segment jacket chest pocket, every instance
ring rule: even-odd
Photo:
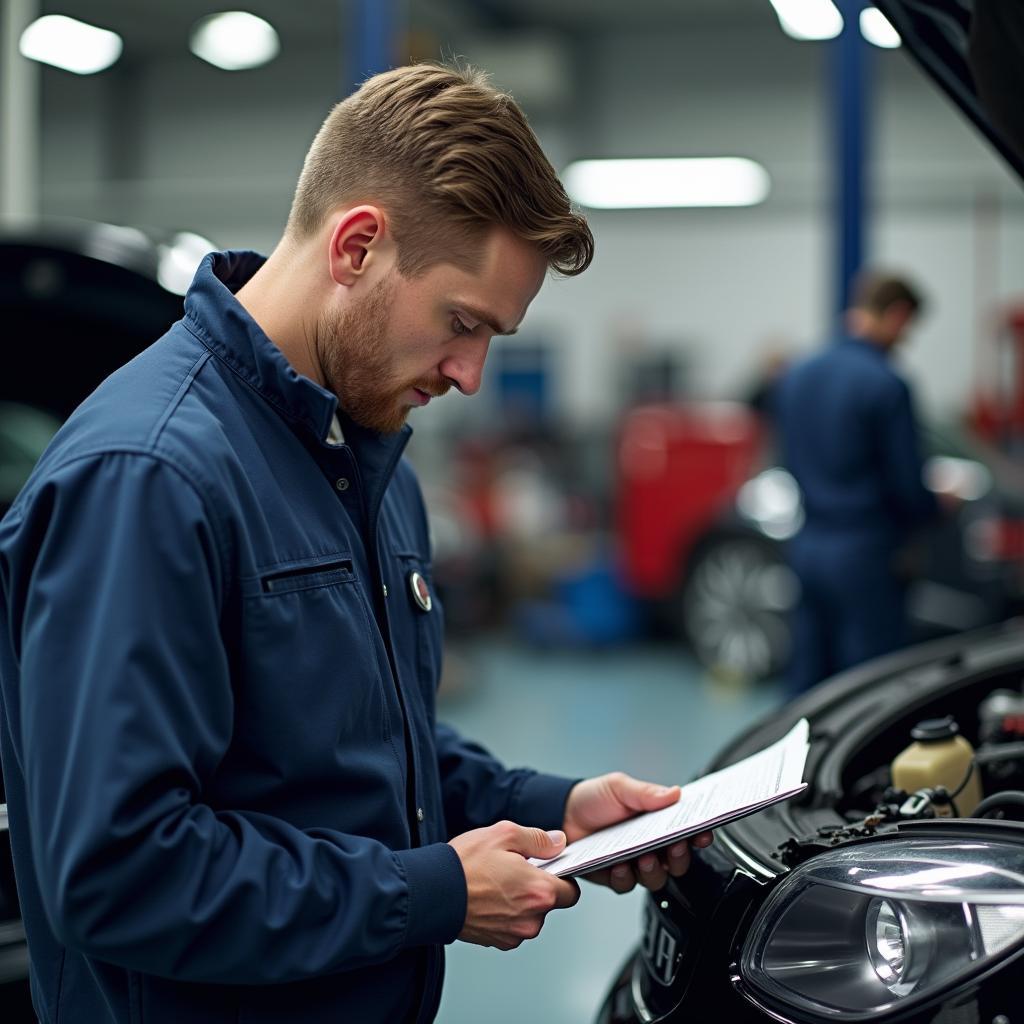
[[[356,579],[351,558],[341,558],[322,562],[318,561],[305,565],[270,571],[258,577],[259,591],[263,594],[277,595],[297,592],[348,583],[355,583]]]
[[[245,690],[236,713],[236,736],[257,750],[278,752],[279,756],[298,760],[341,745],[348,747],[390,734],[390,722],[383,694],[379,644],[352,558],[337,554],[269,568],[243,581],[243,663],[240,674]]]
[[[414,673],[431,723],[433,723],[436,694],[442,672],[444,623],[443,611],[432,577],[431,566],[416,554],[402,553],[397,555],[397,570],[401,575],[400,588],[402,592],[399,607],[401,619],[403,659],[406,663],[406,670]]]

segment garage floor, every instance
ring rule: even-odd
[[[442,695],[440,717],[487,746],[509,765],[526,765],[568,775],[587,776],[618,769],[655,781],[684,782],[693,777],[728,738],[782,701],[781,685],[767,684],[752,689],[711,682],[687,656],[670,647],[635,648],[611,653],[532,652],[497,641],[463,653],[456,662],[455,686]],[[448,951],[446,987],[439,1018],[440,1024],[520,1024],[524,1019],[540,1024],[587,1024],[592,1020],[615,973],[638,938],[639,891],[623,897],[584,883],[582,900],[574,909],[551,914],[540,937],[509,953],[455,942]]]

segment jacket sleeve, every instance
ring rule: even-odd
[[[147,454],[99,455],[53,471],[0,527],[0,555],[10,641],[21,679],[8,717],[23,775],[35,872],[50,925],[63,943],[88,955],[138,971],[184,980],[231,983],[278,983],[385,961],[407,946],[454,941],[465,918],[465,879],[456,853],[444,843],[404,852],[326,827],[302,829],[265,814],[209,806],[203,796],[229,745],[233,722],[232,668],[218,626],[226,610],[226,534],[197,489],[175,467]]]
[[[891,388],[887,389],[880,406],[878,445],[886,494],[890,505],[903,530],[911,531],[924,526],[938,515],[938,504],[934,493],[925,486],[922,475],[923,465],[918,434],[909,389],[904,381],[895,379]]]
[[[438,723],[435,735],[447,826],[450,837],[506,819],[526,826],[557,830],[563,827],[565,806],[570,790],[579,780],[544,774],[525,769],[507,769],[481,746],[464,739],[451,727]]]

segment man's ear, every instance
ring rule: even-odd
[[[383,259],[383,252],[386,248],[387,233],[386,220],[383,212],[378,206],[362,205],[342,212],[339,216],[330,239],[329,270],[331,278],[339,285],[352,286]]]

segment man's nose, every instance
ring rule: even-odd
[[[482,376],[490,339],[466,339],[458,343],[459,347],[447,355],[440,364],[439,370],[462,394],[471,395],[478,393],[482,380]]]

